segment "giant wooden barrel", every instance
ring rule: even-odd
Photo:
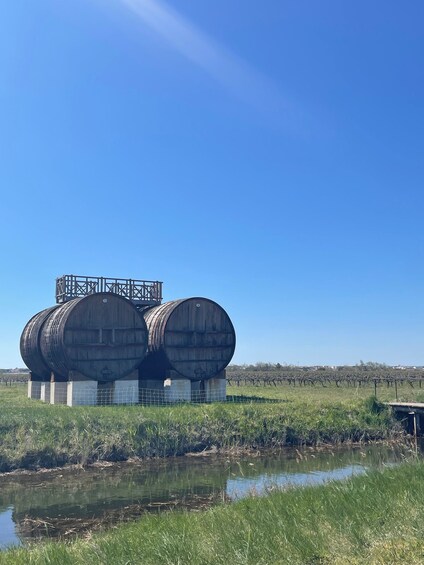
[[[100,381],[113,381],[125,376],[138,367],[146,354],[147,346],[147,329],[143,317],[130,301],[113,293],[97,293],[72,300],[60,306],[49,316],[43,327],[40,340],[41,352],[49,367],[57,374],[66,378],[69,371],[77,371],[89,378]]]
[[[192,380],[203,380],[213,377],[223,370],[229,363],[234,353],[236,340],[234,327],[228,315],[222,307],[212,300],[199,297],[195,297],[173,301],[148,309],[143,312],[149,333],[148,354],[140,369],[141,378],[163,378],[167,370],[174,370],[183,377]]]
[[[33,316],[26,325],[22,333],[20,341],[20,350],[23,361],[33,374],[33,377],[47,380],[50,379],[51,370],[42,355],[40,347],[40,338],[43,326],[49,315],[60,306],[53,306],[42,311]]]

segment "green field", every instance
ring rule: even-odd
[[[23,564],[175,564],[275,565],[280,564],[350,564],[424,563],[424,465],[417,462],[343,482],[274,493],[264,498],[252,498],[230,505],[226,504],[198,513],[172,512],[153,516],[69,543],[42,543],[27,549],[12,550],[0,553],[0,563]],[[54,467],[73,463],[84,464],[101,460],[122,460],[134,457],[163,457],[210,449],[232,450],[386,439],[402,436],[401,427],[382,403],[373,399],[373,386],[257,386],[229,387],[228,392],[231,402],[206,405],[194,404],[159,407],[130,406],[90,407],[53,406],[27,399],[24,386],[0,387],[0,469],[4,471],[27,468]],[[405,387],[404,399],[421,399],[419,388]],[[390,386],[379,389],[379,400],[393,400],[393,393]]]
[[[345,387],[292,387],[287,385],[276,387],[232,387],[227,390],[233,401],[225,403],[156,407],[134,406],[83,406],[70,408],[62,405],[49,405],[26,398],[26,390],[24,386],[0,387],[0,472],[26,468],[55,467],[70,464],[84,464],[103,460],[114,461],[137,457],[164,457],[211,449],[267,448],[288,445],[309,445],[383,439],[396,435],[400,429],[399,423],[395,422],[386,408],[372,398],[372,387],[349,388]],[[239,402],[241,396],[250,398],[249,402]],[[254,399],[269,399],[275,402],[258,402]],[[391,390],[381,389],[389,399]]]

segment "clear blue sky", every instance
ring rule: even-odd
[[[354,364],[361,360],[424,365],[423,243],[424,187],[424,152],[423,1],[400,2],[393,0],[358,1],[214,0],[75,0],[71,2],[14,0],[4,5],[0,22],[0,176],[1,196],[0,367],[22,366],[18,342],[25,323],[34,313],[53,304],[55,277],[68,273],[163,280],[165,300],[198,295],[214,299],[227,310],[235,325],[238,340],[234,363],[265,361],[307,364]]]

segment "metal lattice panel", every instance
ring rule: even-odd
[[[73,275],[64,275],[56,279],[56,304],[62,304],[74,299],[84,297],[91,294],[103,292],[111,292],[128,299],[137,306],[151,306],[160,304],[162,300],[162,282],[130,279],[124,279],[101,277],[93,277]]]

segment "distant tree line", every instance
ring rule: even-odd
[[[421,388],[424,377],[424,367],[393,367],[382,363],[361,361],[360,363],[353,366],[301,366],[276,363],[261,363],[238,365],[230,365],[227,369],[227,379],[230,384],[240,385],[244,384],[261,386],[271,385],[275,386],[286,383],[293,385],[322,385],[335,384],[336,386],[347,385],[359,386],[372,383],[386,383],[389,387],[395,382],[405,382],[413,386],[417,385]]]
[[[28,369],[24,368],[19,368],[15,369],[0,369],[0,385],[9,385],[22,383],[26,383],[28,380],[29,373]]]

